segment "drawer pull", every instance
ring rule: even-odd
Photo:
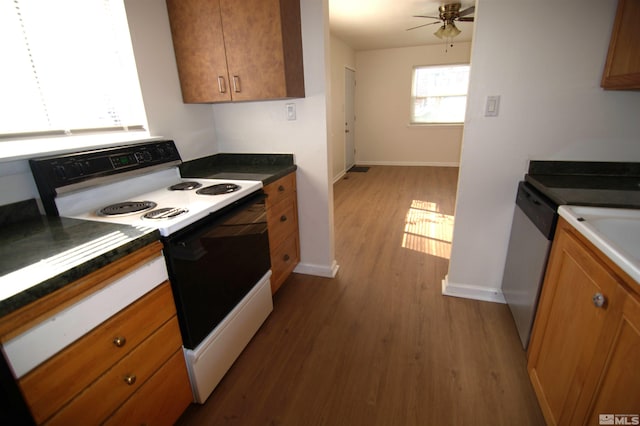
[[[606,302],[606,298],[603,294],[598,292],[599,293],[594,294],[592,298],[593,303],[596,307],[600,308],[604,306]]]
[[[278,190],[279,192],[283,192],[285,191],[285,187],[283,185],[279,185]]]
[[[290,260],[290,256],[287,254],[286,253],[283,257],[283,261],[285,261],[285,262]]]
[[[285,222],[287,219],[286,215],[282,215],[280,218],[281,223],[282,222]]]
[[[129,375],[125,376],[124,380],[126,384],[131,385],[135,384],[137,379],[135,375]]]
[[[118,347],[123,347],[126,343],[126,339],[127,338],[118,336],[113,339],[113,344]]]
[[[240,79],[241,78],[237,75],[234,75],[232,80],[233,82],[233,88],[234,92],[239,93],[241,92]]]
[[[226,93],[226,85],[225,80],[223,76],[218,76],[218,79],[219,93]]]

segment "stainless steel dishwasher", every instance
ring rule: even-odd
[[[519,182],[510,238],[502,283],[502,291],[512,313],[523,347],[527,348],[546,267],[548,257],[557,221],[557,205],[535,189],[529,183]]]

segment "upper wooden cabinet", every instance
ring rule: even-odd
[[[612,32],[608,54],[601,85],[604,89],[640,89],[640,0],[619,0],[617,12]]]
[[[167,0],[167,5],[183,99],[184,103],[204,103],[292,98],[305,96],[299,0]]]
[[[640,370],[636,367],[640,361],[640,303],[638,299],[639,285],[615,266],[612,262],[562,218],[558,224],[535,322],[529,352],[528,369],[533,387],[548,425],[597,425],[599,414],[640,414]]]

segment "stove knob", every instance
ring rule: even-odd
[[[56,176],[59,180],[66,180],[67,176],[66,175],[66,171],[64,166],[55,166],[54,168],[54,172]]]

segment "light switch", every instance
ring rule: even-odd
[[[500,96],[488,96],[486,100],[485,112],[485,116],[488,117],[495,117],[499,115]]]
[[[293,103],[288,103],[285,105],[286,109],[286,114],[287,120],[291,121],[296,120],[296,105]]]

